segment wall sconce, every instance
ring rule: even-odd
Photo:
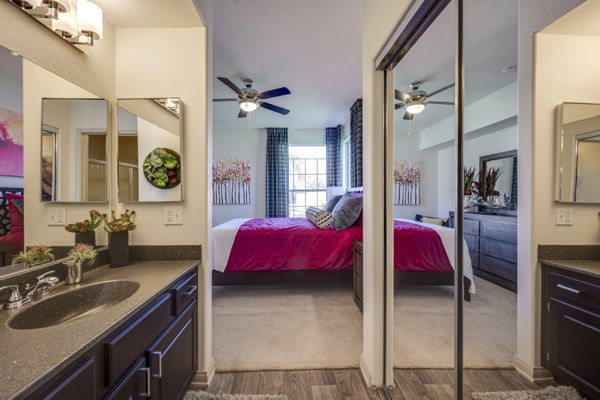
[[[102,10],[99,6],[88,0],[11,0],[11,2],[25,12],[38,20],[64,39],[73,44],[80,45],[93,45],[95,40],[101,40],[103,35]]]

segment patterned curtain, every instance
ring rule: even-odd
[[[350,187],[360,187],[363,185],[362,178],[362,99],[358,99],[351,107],[350,148],[351,158],[350,163]]]
[[[271,218],[288,217],[289,207],[289,166],[288,143],[288,132],[287,128],[267,128],[266,170],[266,217]]]
[[[518,198],[518,166],[517,157],[513,157],[513,170],[512,181],[511,200],[510,198],[511,203],[516,204],[517,204]]]
[[[341,165],[341,124],[334,128],[326,128],[326,159],[327,165],[326,170],[327,174],[326,179],[326,187],[337,187],[342,186]]]

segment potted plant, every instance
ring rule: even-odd
[[[463,206],[465,207],[469,204],[471,196],[472,195],[474,186],[476,182],[475,180],[478,174],[474,167],[464,167],[464,171],[463,188],[464,201]]]
[[[90,210],[89,212],[90,218],[83,221],[69,224],[64,228],[69,232],[75,233],[75,243],[81,243],[88,244],[92,246],[96,245],[95,235],[95,231],[102,223],[105,218],[106,218],[106,214],[101,214],[95,210]]]
[[[495,188],[496,185],[499,178],[503,172],[500,167],[493,167],[486,170],[485,177],[485,193],[487,201],[490,205],[497,204],[497,199],[500,194]]]
[[[19,263],[24,263],[27,268],[38,265],[43,264],[47,262],[53,261],[55,257],[53,253],[53,249],[45,245],[35,245],[25,251],[23,251],[13,257],[12,262],[13,265]]]
[[[91,265],[95,260],[97,253],[93,246],[82,243],[78,243],[69,251],[68,255],[69,259],[64,263],[67,267],[67,271],[66,284],[76,284],[81,282],[83,273],[82,270],[83,264],[87,262],[87,265]]]
[[[111,213],[111,220],[105,219],[105,224],[104,228],[109,234],[109,265],[114,268],[129,265],[129,247],[128,232],[136,229],[136,224],[132,221],[135,215],[135,211],[131,211],[127,209],[117,217],[114,209]]]

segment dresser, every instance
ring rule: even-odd
[[[600,399],[600,261],[586,260],[573,260],[571,261],[542,261],[542,365],[551,371],[556,381],[560,383],[573,386],[591,399]]]
[[[518,258],[517,243],[517,216],[512,214],[494,214],[479,212],[464,212],[464,237],[467,244],[473,268],[474,274],[499,285],[514,292],[517,290],[517,262]],[[450,226],[455,227],[454,212],[450,212]]]

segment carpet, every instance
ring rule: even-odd
[[[213,288],[213,353],[218,371],[278,370],[305,369],[358,368],[362,349],[362,315],[354,303],[351,285],[283,285],[279,286],[234,286]],[[395,294],[395,333],[394,368],[453,368],[453,289],[449,287],[401,287]],[[516,295],[486,281],[476,280],[477,293],[471,303],[465,303],[465,366],[471,368],[510,368],[516,344]]]
[[[518,391],[492,392],[478,392],[472,394],[472,399],[475,400],[583,400],[583,399],[574,388],[565,386],[559,386],[555,387],[547,387],[543,389],[536,390]]]
[[[207,392],[199,391],[188,391],[184,397],[184,400],[286,400],[289,398],[285,395],[255,395],[233,394],[227,394],[221,393],[215,394]]]

